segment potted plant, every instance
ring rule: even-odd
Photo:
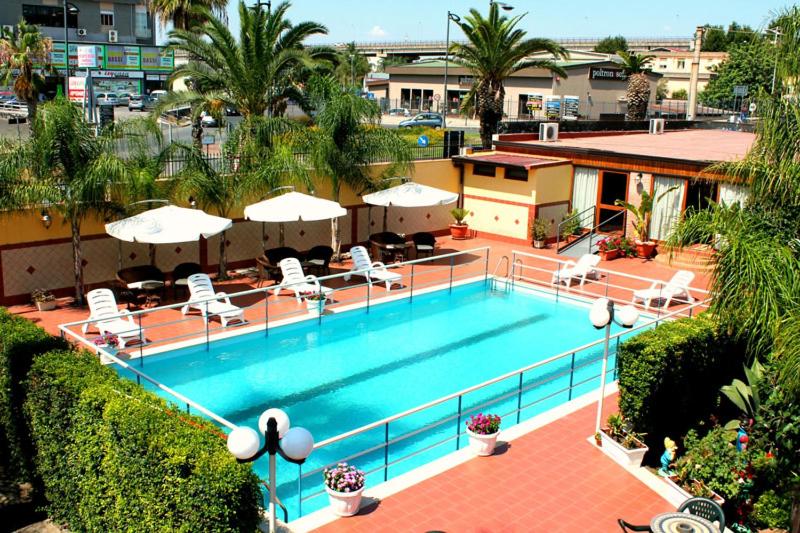
[[[561,239],[568,243],[574,240],[581,233],[580,222],[578,218],[578,211],[575,209],[567,213],[562,217],[561,232]]]
[[[309,313],[314,316],[318,316],[324,313],[325,306],[327,298],[324,293],[316,292],[304,292],[302,295],[306,304]]]
[[[343,462],[338,464],[334,467],[324,469],[323,476],[326,492],[328,493],[331,510],[338,516],[346,517],[355,515],[359,510],[365,483],[365,473],[354,466]]]
[[[496,446],[496,441],[499,433],[501,417],[497,415],[479,413],[470,417],[466,422],[467,429],[466,432],[469,437],[470,448],[479,456],[489,456],[493,454]]]
[[[55,309],[56,305],[56,298],[49,290],[43,289],[37,289],[31,292],[31,298],[38,311],[47,311]]]
[[[463,220],[468,216],[469,212],[468,210],[461,208],[453,208],[450,212],[455,221],[454,223],[449,226],[452,238],[458,240],[465,240],[468,236],[468,224]]]
[[[93,339],[93,344],[99,348],[101,348],[107,353],[111,355],[115,355],[118,353],[119,339],[117,335],[107,333]],[[104,353],[97,351],[101,354],[101,363],[111,363],[113,361],[107,357]]]
[[[531,227],[531,234],[534,248],[541,249],[546,248],[546,241],[550,228],[550,223],[546,220],[539,218],[533,220]]]
[[[643,458],[649,449],[642,441],[644,434],[635,432],[629,423],[619,414],[613,414],[608,417],[606,427],[600,431],[602,441],[608,455],[617,462],[625,466],[630,466],[637,467],[641,466]]]
[[[633,217],[633,224],[636,237],[635,244],[638,257],[648,259],[653,255],[657,244],[649,239],[649,230],[653,208],[655,204],[667,194],[678,187],[677,186],[669,188],[655,199],[645,190],[642,191],[640,205],[637,207],[630,203],[623,200],[616,200],[615,204],[625,208]]]
[[[619,239],[618,237],[608,237],[599,241],[598,242],[598,248],[600,257],[604,261],[610,261],[615,259],[620,256]]]
[[[599,431],[594,434],[594,436],[595,442],[597,446],[602,446],[602,435]]]

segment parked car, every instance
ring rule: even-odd
[[[117,106],[117,93],[96,93],[96,105],[110,105]]]
[[[156,101],[167,94],[167,91],[163,90],[154,90],[150,93],[149,97],[155,101]]]
[[[154,104],[151,98],[145,95],[131,95],[129,99],[128,106],[128,110],[131,111],[137,110],[143,112],[153,108]]]
[[[117,96],[117,103],[116,105],[122,106],[124,105],[128,105],[131,95],[131,93],[127,92],[120,92]]]
[[[411,115],[410,111],[406,108],[394,108],[388,110],[388,115],[391,116],[399,116],[410,117]]]
[[[437,113],[421,113],[410,119],[399,122],[399,128],[408,128],[420,126],[431,127],[435,129],[442,128],[443,120],[441,115]]]

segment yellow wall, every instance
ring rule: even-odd
[[[568,164],[563,165],[547,167],[536,169],[532,172],[532,184],[534,192],[534,200],[536,204],[543,204],[570,200],[570,194],[572,175],[572,166]]]

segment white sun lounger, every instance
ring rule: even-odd
[[[385,264],[379,261],[372,262],[365,247],[361,246],[355,246],[350,249],[353,265],[352,271],[344,276],[344,280],[348,281],[352,275],[357,275],[365,277],[370,284],[374,281],[385,284],[387,292],[391,290],[391,285],[395,283],[402,285],[402,275],[396,272],[391,272],[387,269]]]
[[[321,286],[316,276],[310,275],[305,275],[299,260],[296,258],[285,258],[278,263],[283,277],[282,282],[275,287],[272,294],[276,295],[284,288],[294,292],[295,297],[299,302],[303,294],[313,293],[318,294],[322,292],[328,300],[334,291],[330,288]]]
[[[678,299],[690,303],[694,301],[693,297],[689,294],[689,285],[696,275],[690,271],[682,270],[675,273],[671,279],[661,288],[658,287],[664,282],[653,282],[650,288],[635,291],[632,302],[642,301],[646,310],[654,300],[663,301],[663,307],[667,309],[673,299]]]
[[[598,274],[595,268],[600,263],[600,257],[593,254],[583,254],[577,262],[571,260],[566,262],[561,268],[553,272],[551,283],[555,284],[564,283],[568,288],[571,284],[573,279],[580,278],[580,286],[583,286],[587,278],[598,279]]]
[[[218,316],[223,326],[226,327],[228,323],[234,320],[244,323],[243,309],[232,304],[228,295],[224,292],[215,292],[211,281],[207,274],[203,273],[191,274],[187,279],[187,283],[190,293],[190,302],[196,300],[209,300],[195,303],[188,303],[181,308],[183,316],[192,308],[199,310],[206,324],[210,316]]]
[[[88,320],[95,324],[99,332],[103,335],[116,335],[119,341],[119,348],[125,348],[127,340],[138,340],[142,345],[145,341],[144,330],[134,320],[130,312],[126,310],[119,310],[113,292],[109,289],[94,289],[87,294],[87,299],[90,310],[90,316]],[[83,324],[82,328],[83,334],[87,332],[90,322]]]

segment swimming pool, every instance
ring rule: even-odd
[[[318,442],[602,338],[587,320],[588,305],[563,297],[558,302],[548,295],[528,290],[493,291],[492,282],[479,281],[406,299],[326,316],[322,321],[312,320],[270,329],[267,337],[263,331],[212,342],[208,350],[203,344],[148,357],[143,369],[148,375],[238,425],[256,427],[259,414],[268,407],[279,407],[288,413],[293,424],[308,428]],[[301,470],[307,472],[431,424],[439,425],[391,445],[387,454],[382,447],[354,461],[365,470],[379,468],[367,481],[373,485],[384,480],[383,463],[390,463],[386,477],[398,475],[455,449],[455,440],[394,464],[397,460],[455,433],[457,404],[449,402],[393,422],[388,429],[378,428],[314,452]],[[521,421],[598,387],[602,346],[596,346],[524,374],[524,386],[539,384],[525,393],[523,406],[538,398],[542,400],[519,413]],[[278,472],[278,494],[289,508],[290,519],[298,518],[298,467],[282,462]],[[516,377],[465,395],[461,409],[466,417],[473,406],[518,389]],[[503,414],[514,410],[519,399],[514,394],[486,410]],[[307,495],[320,490],[321,475],[302,480],[302,494]],[[303,502],[303,514],[325,505],[324,496]],[[259,476],[267,478],[266,459],[254,465]],[[517,421],[515,414],[504,426]],[[613,373],[613,353],[608,367]]]

